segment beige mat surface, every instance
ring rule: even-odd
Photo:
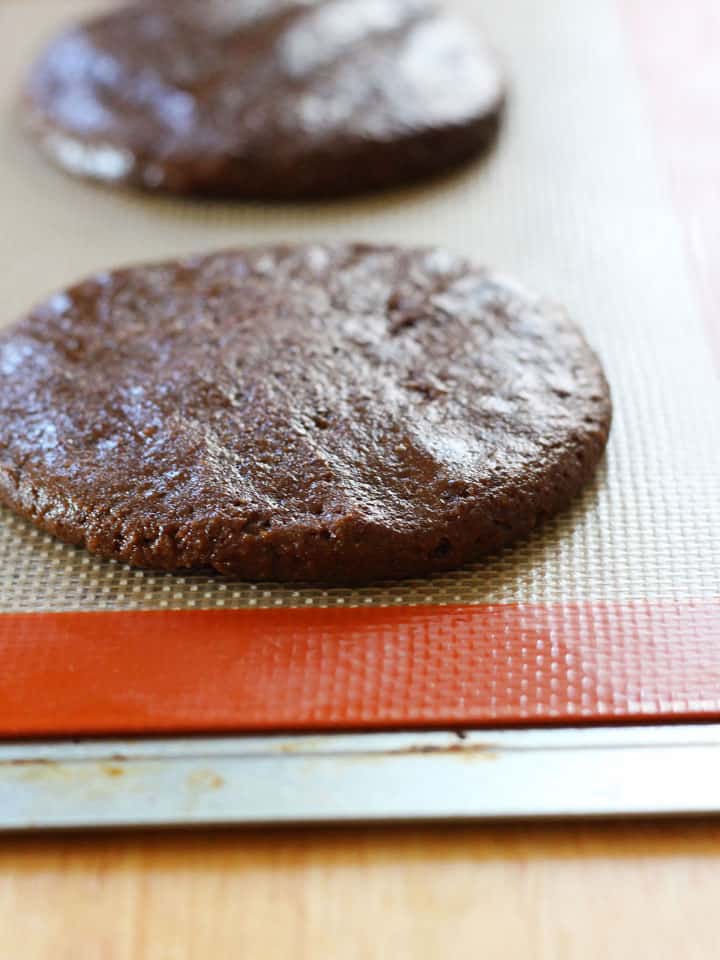
[[[280,240],[351,238],[449,246],[518,276],[527,284],[566,303],[602,357],[613,389],[616,415],[606,463],[595,484],[569,512],[528,541],[483,564],[427,580],[350,590],[252,585],[213,578],[148,574],[91,558],[82,551],[57,543],[6,512],[0,513],[0,611],[109,609],[541,602],[592,599],[700,599],[720,596],[720,383],[690,280],[683,240],[643,98],[612,2],[499,0],[447,2],[490,31],[511,79],[511,99],[504,129],[490,158],[435,184],[347,203],[272,207],[173,201],[91,187],[56,172],[20,137],[14,117],[14,97],[25,68],[46,37],[64,23],[99,6],[82,0],[1,0],[0,5],[0,204],[1,324],[7,324],[44,295],[89,272],[111,266],[206,249]]]

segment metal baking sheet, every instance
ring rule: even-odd
[[[720,725],[682,725],[657,727],[374,734],[344,736],[233,738],[88,742],[0,746],[0,830],[30,830],[42,828],[122,827],[353,821],[453,820],[542,817],[561,818],[720,813]]]

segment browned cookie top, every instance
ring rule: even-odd
[[[422,0],[145,0],[73,27],[53,41],[33,67],[26,86],[24,108],[27,125],[55,160],[70,171],[96,178],[173,191],[230,194],[251,198],[284,198],[339,195],[404,182],[448,168],[476,154],[493,135],[502,101],[502,84],[494,61],[481,39],[460,22]]]
[[[606,442],[611,412],[607,386],[596,358],[562,309],[534,299],[464,259],[442,251],[342,245],[261,248],[232,251],[97,275],[46,301],[0,339],[0,498],[51,533],[105,556],[168,570],[208,566],[249,579],[352,581],[415,575],[462,564],[519,537],[565,504],[591,476]]]

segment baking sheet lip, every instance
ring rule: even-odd
[[[68,742],[0,747],[0,830],[260,825],[375,822],[557,819],[627,816],[670,816],[720,813],[720,778],[707,777],[720,758],[720,723],[590,729],[467,731],[346,735],[325,737],[205,738],[201,740]]]
[[[488,750],[501,743],[505,749],[563,749],[587,746],[607,748],[619,745],[652,746],[670,743],[677,746],[720,742],[720,723],[717,719],[696,722],[646,723],[607,723],[592,725],[563,724],[552,726],[471,726],[416,729],[400,728],[388,730],[273,732],[242,734],[214,734],[115,737],[61,737],[45,740],[19,739],[0,742],[0,765],[20,760],[30,762],[54,754],[61,756],[63,751],[77,759],[103,759],[139,758],[153,750],[173,756],[204,756],[229,752],[237,756],[270,752],[294,756],[303,753],[387,752],[388,744],[393,751],[400,745],[422,742],[454,751],[477,749],[479,743]]]

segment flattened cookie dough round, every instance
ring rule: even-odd
[[[77,175],[165,191],[273,200],[340,196],[409,182],[455,167],[482,151],[495,134],[503,101],[503,84],[494,58],[481,37],[449,14],[437,12],[426,0],[144,0],[71,28],[52,42],[31,69],[22,102],[27,129],[56,163]]]
[[[519,538],[568,503],[591,476],[606,444],[611,411],[607,384],[596,358],[566,313],[455,255],[440,251],[356,245],[242,249],[100,274],[52,297],[0,337],[0,499],[40,527],[102,556],[169,571],[208,567],[249,580],[355,582],[420,575],[459,566]]]

